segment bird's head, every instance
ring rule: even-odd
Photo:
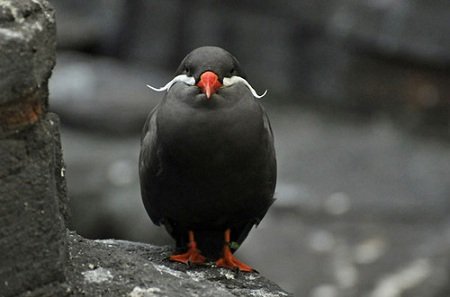
[[[207,99],[210,99],[213,94],[216,93],[219,88],[223,87],[225,78],[230,78],[234,76],[239,76],[245,79],[245,76],[236,58],[222,48],[208,46],[206,47],[201,47],[194,50],[184,58],[176,72],[177,75],[185,75],[188,77],[194,77],[196,86],[206,95]]]
[[[156,91],[162,91],[169,90],[172,85],[178,82],[182,82],[191,86],[197,86],[201,92],[205,94],[206,99],[211,99],[214,94],[221,88],[231,86],[238,83],[242,83],[248,87],[254,97],[259,98],[263,97],[266,92],[259,96],[247,81],[238,61],[234,56],[222,48],[210,46],[206,46],[195,49],[184,58],[177,70],[175,78],[161,88],[157,88],[147,85],[150,88]]]

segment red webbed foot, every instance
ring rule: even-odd
[[[230,229],[225,230],[225,242],[223,250],[223,254],[222,258],[218,259],[216,262],[216,266],[245,272],[255,272],[255,270],[251,267],[244,263],[240,261],[235,257],[233,255],[231,251],[229,246],[230,242]]]
[[[194,235],[193,231],[189,231],[189,239],[188,250],[186,253],[174,255],[171,255],[169,259],[172,261],[176,262],[180,262],[186,264],[201,264],[205,263],[206,259],[201,253],[199,249],[197,249],[197,245],[194,239]]]

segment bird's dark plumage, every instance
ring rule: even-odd
[[[142,198],[146,209],[153,222],[158,225],[163,224],[169,233],[176,241],[178,250],[183,251],[188,248],[189,234],[192,230],[199,249],[204,256],[215,259],[221,256],[224,241],[223,233],[230,228],[231,241],[241,244],[247,236],[251,228],[263,218],[273,201],[273,196],[276,180],[276,164],[272,131],[266,113],[253,96],[248,86],[240,81],[225,84],[225,80],[234,77],[245,78],[238,62],[229,52],[217,47],[201,47],[191,52],[181,63],[176,73],[196,83],[175,82],[167,91],[159,105],[149,114],[143,130],[139,167]],[[198,85],[207,71],[218,77],[217,88],[213,88],[209,99]]]

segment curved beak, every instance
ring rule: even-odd
[[[219,89],[222,85],[222,83],[220,82],[217,74],[211,71],[205,71],[205,72],[201,74],[200,79],[197,85],[202,91],[202,92],[206,94],[207,100],[208,98],[209,100],[212,95],[212,94],[216,93],[218,88]]]

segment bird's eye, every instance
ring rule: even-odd
[[[230,70],[230,74],[233,75],[235,74],[235,69],[233,68]]]
[[[190,69],[187,67],[185,67],[183,71],[183,73],[189,76],[190,74]]]

